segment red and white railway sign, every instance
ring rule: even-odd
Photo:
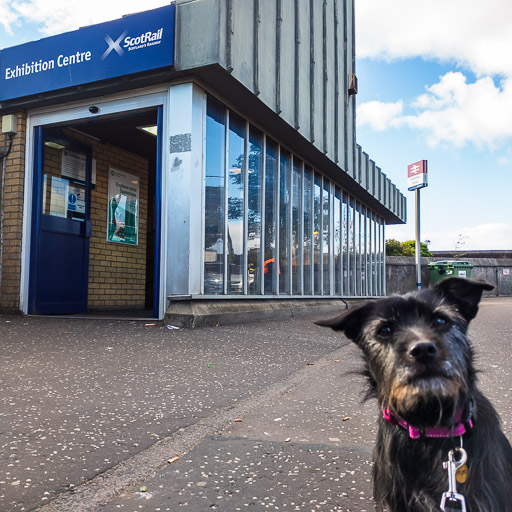
[[[427,160],[422,160],[408,166],[408,190],[410,191],[419,188],[425,187],[428,185],[427,174]]]

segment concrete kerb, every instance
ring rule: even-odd
[[[309,379],[315,379],[324,373],[334,360],[342,359],[344,351],[352,344],[347,340],[341,347],[279,381],[271,385],[257,395],[249,397],[233,405],[221,409],[191,425],[182,428],[143,451],[96,476],[73,490],[64,492],[50,502],[36,509],[36,512],[92,512],[99,505],[106,503],[150,478],[192,450],[208,437],[221,432],[235,419],[240,418],[285,394]]]
[[[298,317],[327,315],[339,312],[355,304],[364,302],[360,299],[321,299],[319,300],[298,300],[264,301],[243,300],[239,301],[225,300],[214,301],[198,300],[177,301],[171,302],[164,317],[166,325],[194,328],[211,326],[237,324],[271,320],[289,319]]]

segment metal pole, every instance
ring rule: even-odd
[[[421,290],[422,286],[421,279],[421,257],[420,234],[420,188],[415,189],[415,199],[416,221],[416,230],[415,251],[416,261],[417,285],[417,289]]]

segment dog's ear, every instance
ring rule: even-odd
[[[366,304],[345,310],[340,314],[330,319],[320,320],[313,322],[318,325],[329,327],[336,331],[342,331],[348,338],[357,343],[359,336],[368,316],[372,303],[366,303]]]
[[[451,277],[440,281],[434,288],[439,290],[448,301],[456,305],[459,311],[464,317],[468,323],[476,316],[478,309],[478,305],[481,299],[484,290],[492,290],[494,286],[484,281],[475,280],[464,278]]]

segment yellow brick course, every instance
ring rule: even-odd
[[[3,203],[0,193],[0,217],[3,212],[3,219],[0,228],[3,232],[3,244],[0,250],[1,279],[0,284],[0,309],[19,310],[20,299],[21,253],[22,226],[23,222],[24,167],[26,130],[26,112],[16,112],[18,121],[17,128],[18,132],[14,137],[11,152],[5,161],[5,174]],[[8,148],[8,137],[0,134],[0,148]]]
[[[90,241],[88,307],[92,310],[126,307],[140,309],[144,308],[145,299],[147,225],[147,212],[148,164],[146,160],[139,156],[108,144],[89,139],[70,131],[69,135],[92,146],[94,159],[96,159],[96,183],[91,194],[91,208],[92,234]],[[138,246],[107,241],[108,171],[111,166],[140,177],[139,196],[139,221]]]

